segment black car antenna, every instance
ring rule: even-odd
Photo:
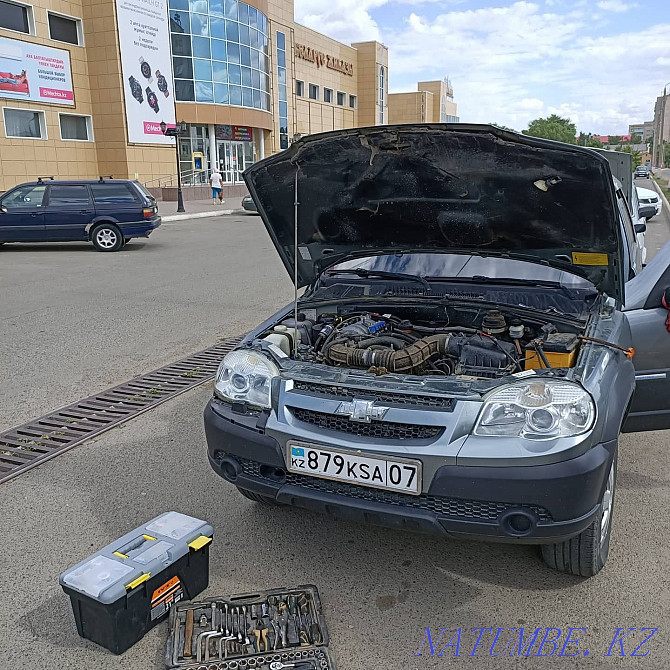
[[[294,330],[292,338],[294,345],[294,358],[297,358],[297,339],[296,334],[298,326],[298,252],[298,213],[299,209],[298,192],[298,178],[299,168],[296,163],[296,169],[294,187],[294,278]]]

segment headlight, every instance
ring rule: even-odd
[[[595,407],[591,396],[581,387],[573,383],[548,380],[535,380],[522,384],[510,385],[492,393],[487,399],[479,415],[474,433],[481,436],[523,437],[534,440],[544,440],[574,436],[587,432],[593,425],[595,417]]]
[[[237,350],[226,355],[218,370],[215,383],[215,393],[219,398],[229,401],[245,401],[254,406],[264,408],[270,408],[271,379],[279,375],[279,370],[275,363],[264,356],[253,351],[243,350]]]

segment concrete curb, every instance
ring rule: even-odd
[[[201,218],[206,218],[229,215],[245,213],[245,210],[241,209],[230,209],[226,210],[222,210],[207,212],[181,213],[172,215],[162,216],[162,222],[169,222]]]

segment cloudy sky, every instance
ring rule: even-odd
[[[389,47],[390,92],[416,90],[416,81],[450,77],[462,122],[497,122],[522,131],[532,119],[554,113],[570,117],[580,131],[604,134],[625,134],[629,123],[652,120],[654,101],[670,78],[670,0],[539,0],[535,2],[500,0],[295,0],[296,21],[346,43],[376,38]]]

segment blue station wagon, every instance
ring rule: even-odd
[[[71,180],[65,181],[40,178],[35,182],[18,185],[0,197],[0,244],[7,242],[47,242],[90,241],[98,251],[118,251],[131,239],[137,237],[148,237],[161,223],[156,202],[152,195],[137,181],[107,179],[102,177],[98,180]]]

